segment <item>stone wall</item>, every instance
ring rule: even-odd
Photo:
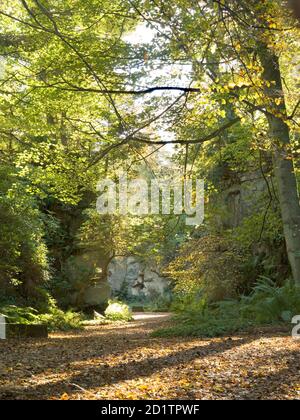
[[[150,299],[165,296],[169,291],[170,282],[160,274],[158,268],[144,263],[135,257],[117,257],[109,264],[108,275],[108,282],[111,288],[113,296],[121,293],[128,297],[141,299],[146,298]]]

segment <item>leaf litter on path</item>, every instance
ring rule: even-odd
[[[150,332],[171,322],[167,316],[148,316],[137,318],[134,322],[123,325],[107,325],[87,327],[84,331],[52,334],[49,340],[0,341],[0,399],[48,399],[52,400],[93,399],[146,399],[200,400],[205,399],[249,399],[253,400],[268,399],[300,399],[300,342],[291,338],[289,332],[274,328],[269,328],[229,337],[211,339],[183,338],[151,338]]]

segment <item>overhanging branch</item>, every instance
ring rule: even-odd
[[[241,118],[237,117],[227,123],[208,135],[202,138],[193,140],[181,140],[159,141],[153,141],[141,138],[137,138],[137,137],[132,138],[132,141],[134,141],[146,144],[157,145],[179,144],[180,145],[197,144],[201,144],[208,141],[212,140],[217,137],[225,131],[232,127],[234,125],[241,121]]]
[[[105,149],[106,150],[101,151],[99,155],[90,163],[89,168],[97,163],[111,152],[116,149],[123,146],[128,144],[131,141],[142,143],[150,145],[155,145],[160,146],[171,144],[179,144],[183,145],[196,144],[201,144],[214,139],[237,123],[241,121],[241,118],[237,117],[227,123],[208,135],[200,139],[192,140],[182,140],[160,141],[154,141],[148,140],[141,138],[135,136],[140,129],[130,135],[125,139],[118,143],[112,144]]]
[[[170,91],[188,93],[201,93],[201,89],[197,88],[186,87],[178,86],[161,86],[147,87],[139,90],[131,89],[113,89],[105,88],[107,89],[82,87],[71,83],[68,81],[64,80],[68,86],[64,85],[60,82],[51,84],[46,82],[45,85],[33,86],[36,88],[49,88],[58,89],[63,91],[76,92],[81,92],[102,94],[119,95],[143,95],[161,91]]]

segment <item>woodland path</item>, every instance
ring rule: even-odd
[[[249,399],[300,399],[300,341],[293,340],[288,332],[269,329],[232,337],[212,339],[179,338],[165,339],[152,338],[149,333],[158,327],[171,323],[167,314],[138,314],[134,322],[124,325],[93,326],[76,333],[57,333],[50,336],[49,340],[7,341],[0,342],[0,399]]]

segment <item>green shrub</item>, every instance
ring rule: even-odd
[[[110,320],[113,321],[123,321],[127,322],[132,320],[132,312],[128,305],[122,302],[118,301],[109,301],[109,305],[105,311],[105,317]]]
[[[46,325],[50,331],[60,330],[64,331],[74,329],[80,329],[82,326],[83,317],[80,314],[70,311],[65,312],[57,308],[57,306],[53,305],[49,308],[48,312],[43,314],[39,314],[38,311],[33,308],[29,307],[19,307],[12,305],[11,305],[0,308],[0,313],[6,315],[8,322],[12,323],[29,325],[32,324],[39,324]]]
[[[171,328],[159,330],[154,333],[155,336],[190,336],[211,337],[234,333],[241,330],[257,325],[266,325],[284,323],[290,323],[293,316],[300,314],[300,287],[295,285],[292,281],[287,281],[283,287],[278,287],[269,279],[261,277],[250,296],[244,296],[239,300],[228,300],[213,304],[209,304],[203,296],[194,297],[194,300],[191,305],[179,307],[179,313],[174,319],[175,325]]]
[[[4,314],[7,318],[8,323],[25,324],[34,324],[38,323],[38,312],[34,308],[28,307],[18,307],[14,305],[10,305],[0,308],[0,313]]]
[[[37,199],[31,196],[28,192],[24,183],[17,183],[18,180],[16,170],[11,167],[3,165],[0,170],[0,282],[1,294],[4,299],[15,298],[17,302],[23,300],[24,306],[35,306],[35,300],[42,301],[43,297],[37,292],[37,288],[45,285],[49,279],[49,271],[47,250],[44,238],[44,227],[42,218],[42,214],[39,208]]]
[[[174,293],[184,295],[191,295],[200,289],[204,291],[209,301],[218,301],[229,298],[236,298],[247,289],[247,283],[241,269],[250,256],[242,250],[230,240],[219,236],[208,235],[203,237],[191,240],[182,246],[176,258],[170,263],[164,272],[175,282]]]
[[[65,312],[57,308],[50,310],[50,313],[40,315],[38,318],[40,323],[48,326],[48,330],[52,331],[58,330],[63,331],[74,330],[83,328],[83,319],[82,315],[76,312],[69,310]]]
[[[145,312],[169,312],[171,309],[172,302],[172,298],[171,294],[169,294],[165,296],[160,296],[154,299],[146,300],[143,304],[143,308]]]
[[[171,305],[171,311],[179,314],[198,313],[197,314],[201,313],[207,306],[207,300],[205,296],[205,292],[201,289],[196,289],[187,293],[181,292],[174,295],[173,301]]]
[[[260,279],[253,292],[249,297],[242,297],[240,304],[240,311],[242,316],[248,318],[252,318],[259,323],[270,323],[283,321],[286,322],[291,322],[293,316],[300,314],[300,287],[296,285],[291,281],[286,282],[283,287],[277,287],[271,280],[264,277]]]

